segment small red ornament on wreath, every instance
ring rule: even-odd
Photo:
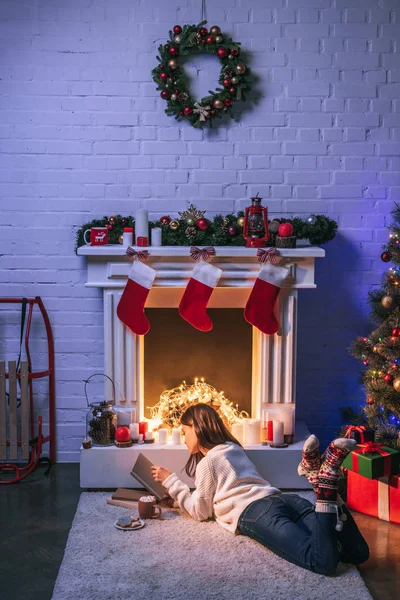
[[[233,119],[233,106],[236,101],[245,100],[252,87],[249,76],[250,70],[239,57],[240,51],[240,43],[221,33],[221,29],[215,25],[208,30],[203,26],[208,22],[204,21],[197,25],[176,25],[169,33],[169,41],[159,46],[158,66],[152,72],[153,79],[157,85],[161,98],[167,102],[166,114],[175,116],[176,119],[184,119],[197,128],[202,128],[208,123],[211,127],[216,119],[220,119],[227,111]],[[199,51],[216,56],[220,60],[221,70],[219,78],[219,85],[214,92],[198,101],[191,97],[183,66],[179,64],[179,57],[190,53]]]

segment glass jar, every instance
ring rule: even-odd
[[[90,403],[88,411],[86,415],[86,438],[90,439],[93,446],[107,446],[114,445],[117,420],[117,415],[114,409],[114,403],[111,401],[103,401],[101,402],[94,402]]]

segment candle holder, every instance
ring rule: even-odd
[[[116,447],[119,448],[127,448],[132,446],[134,441],[130,440],[125,442],[120,442],[116,441],[114,442]]]

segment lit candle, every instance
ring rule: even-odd
[[[231,433],[242,445],[244,442],[244,426],[243,422],[232,423]]]
[[[245,419],[245,444],[259,444],[261,436],[261,425],[260,420],[256,419]]]
[[[143,444],[144,443],[143,434],[139,434],[138,442],[139,444]]]
[[[144,435],[148,429],[148,422],[146,421],[141,421],[143,422],[139,422],[139,434],[142,434],[144,438]]]
[[[147,431],[145,434],[145,439],[148,440],[154,440],[154,436],[152,431]]]
[[[281,403],[278,408],[279,414],[279,420],[283,422],[284,426],[284,435],[290,435],[294,433],[294,429],[295,409],[290,405],[285,404]]]
[[[151,245],[154,246],[161,246],[162,244],[162,229],[158,227],[151,229]]]
[[[181,438],[181,428],[173,428],[172,431],[172,444],[178,445],[182,443]]]
[[[160,428],[158,431],[159,439],[158,437],[158,442],[161,444],[167,444],[168,440],[168,429],[164,428]]]
[[[278,420],[274,420],[273,423],[273,444],[279,445],[284,444],[284,426],[283,422]]]
[[[148,238],[148,210],[144,209],[138,209],[136,213],[135,226],[135,231],[136,241],[140,237],[144,237]]]
[[[132,440],[137,440],[139,437],[139,424],[137,423],[131,423],[129,426],[130,432],[130,436]]]

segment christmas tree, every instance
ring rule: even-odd
[[[362,361],[366,368],[362,375],[362,380],[366,395],[366,403],[360,415],[352,414],[352,424],[363,424],[367,425],[375,430],[375,441],[400,450],[400,289],[400,206],[396,204],[392,211],[393,223],[389,228],[389,240],[381,255],[382,262],[393,264],[385,274],[383,285],[369,293],[369,302],[372,309],[371,320],[378,325],[368,337],[360,337],[352,344],[350,351],[353,356]]]

